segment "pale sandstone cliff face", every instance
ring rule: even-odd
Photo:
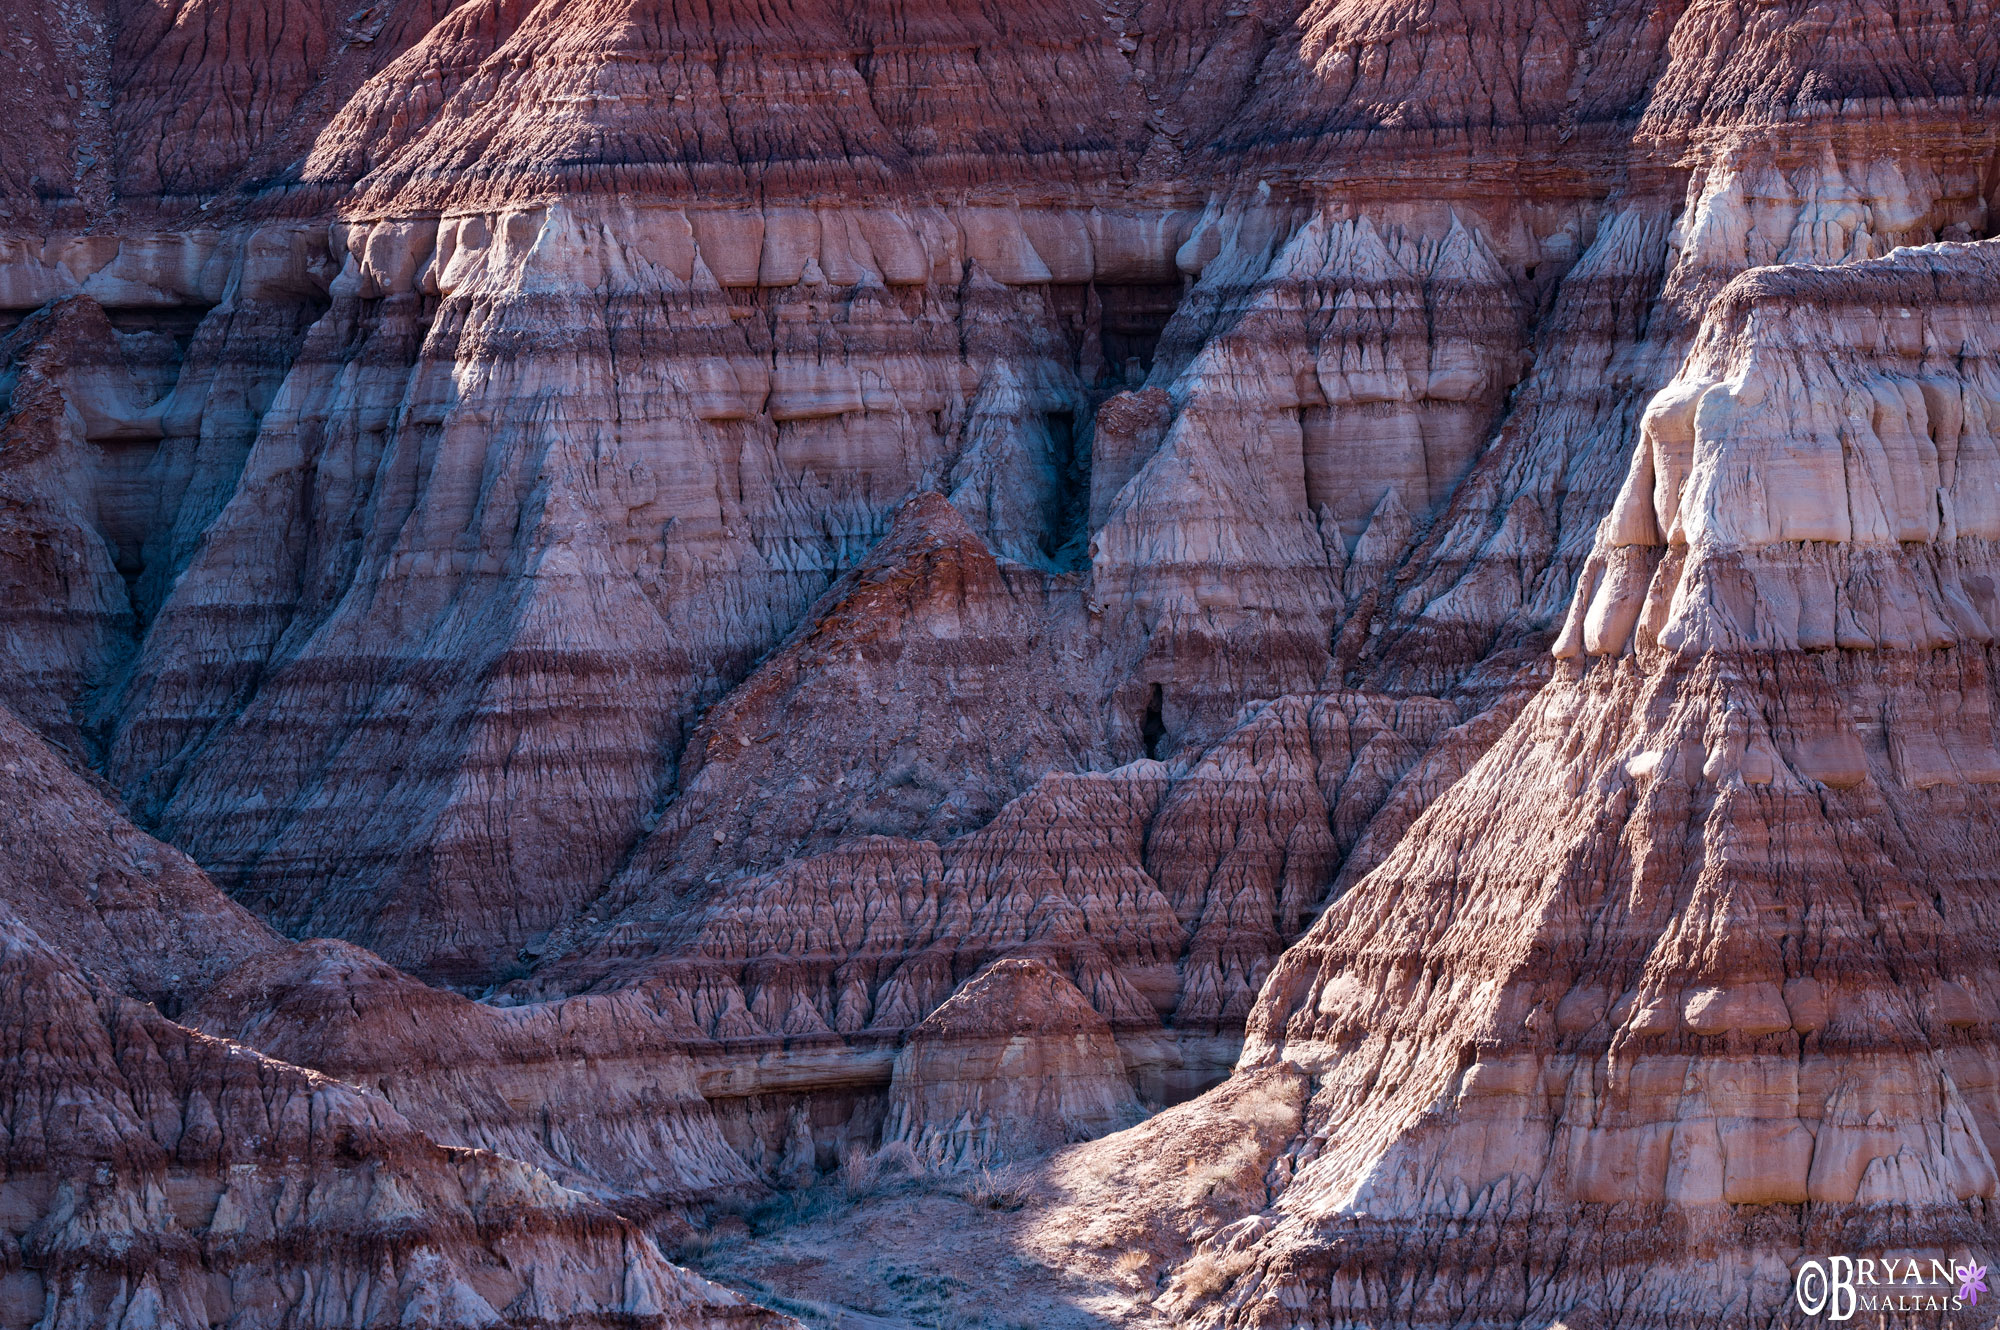
[[[1252,1013],[1239,1079],[1273,1067],[1311,1076],[1302,1125],[1269,1167],[1270,1188],[1217,1228],[1150,1183],[1190,1254],[1159,1305],[1202,1324],[1491,1323],[1606,1316],[1620,1325],[1737,1324],[1780,1316],[1802,1254],[1887,1246],[1955,1256],[1990,1246],[1996,1134],[1990,897],[1996,764],[1987,538],[1975,503],[1958,526],[1956,495],[1991,494],[1978,478],[1995,423],[1994,307],[2000,262],[1992,242],[1911,250],[1849,267],[1768,269],[1735,280],[1713,301],[1681,375],[1650,406],[1622,498],[1605,521],[1557,651],[1559,672],[1486,755],[1278,965]]]
[[[1244,1055],[1238,1082],[1105,1148],[1198,1155],[1233,1130],[1256,1148],[1205,1183],[1126,1169],[1111,1214],[1150,1255],[1130,1314],[1239,1322],[1657,1317],[1698,1268],[1729,1272],[1701,1317],[1764,1313],[1815,1222],[1877,1233],[1880,1204],[1911,1204],[1913,1242],[1971,1241],[1989,1108],[1976,936],[1958,918],[1887,945],[1828,920],[1879,870],[1940,916],[1958,908],[1928,884],[1982,881],[1993,472],[1990,261],[1975,244],[1880,260],[1891,248],[1989,236],[2000,197],[2000,30],[1988,5],[1879,13],[1778,3],[861,6],[111,4],[29,9],[7,54],[28,111],[0,130],[1,701],[44,738],[2,866],[55,958],[196,1027],[343,1080],[422,1139],[509,1156],[668,1238],[890,1142],[965,1164],[1088,1130],[1203,1089]],[[1011,1068],[1006,1022],[939,1023],[1027,964],[1064,1041]],[[560,1314],[606,1315],[603,1248]],[[1054,1219],[1046,1259],[1095,1268]],[[1584,1249],[1609,1273],[1594,1284],[1556,1273]],[[1395,1283],[1412,1239],[1436,1285]],[[114,828],[82,850],[60,834],[79,817]],[[1528,1244],[1491,1278],[1492,1239]]]

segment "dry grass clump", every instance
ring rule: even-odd
[[[756,1237],[766,1237],[783,1229],[809,1224],[838,1209],[843,1201],[829,1187],[817,1186],[807,1189],[779,1193],[752,1209],[744,1216],[750,1233]]]
[[[1285,1086],[1254,1086],[1225,1106],[1229,1117],[1249,1130],[1238,1132],[1214,1154],[1193,1154],[1184,1162],[1184,1195],[1197,1202],[1223,1190],[1256,1190],[1262,1187],[1272,1153],[1300,1124],[1300,1107]]]
[[[855,1149],[844,1156],[837,1172],[837,1184],[849,1200],[858,1200],[896,1190],[904,1190],[930,1179],[929,1170],[906,1142],[896,1141],[874,1151]]]
[[[726,1230],[712,1225],[695,1229],[672,1245],[662,1244],[663,1253],[671,1260],[683,1265],[698,1266],[718,1256],[727,1254],[739,1246],[747,1233],[747,1228],[740,1225],[733,1230]]]
[[[1025,1175],[1013,1168],[983,1169],[957,1188],[960,1198],[978,1207],[996,1211],[1019,1211],[1036,1199],[1037,1191]]]
[[[1264,1153],[1253,1140],[1238,1140],[1226,1148],[1220,1155],[1208,1158],[1191,1158],[1185,1163],[1187,1185],[1191,1194],[1198,1198],[1207,1196],[1222,1187],[1231,1185],[1242,1186],[1249,1175],[1254,1173],[1261,1179]]]
[[[1148,1277],[1154,1258],[1152,1253],[1142,1248],[1132,1248],[1122,1253],[1113,1263],[1115,1271],[1120,1278],[1135,1285],[1143,1286],[1151,1282]]]
[[[1181,1267],[1174,1280],[1178,1289],[1186,1298],[1199,1299],[1210,1297],[1225,1290],[1256,1261],[1254,1254],[1245,1250],[1220,1254],[1199,1252]]]
[[[1289,1133],[1298,1127],[1303,1105],[1289,1082],[1266,1082],[1254,1085],[1237,1099],[1229,1108],[1230,1116],[1260,1131]]]

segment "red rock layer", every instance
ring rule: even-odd
[[[370,214],[488,206],[559,194],[667,194],[733,200],[762,195],[865,199],[880,189],[1026,188],[1059,195],[1129,170],[1159,135],[1144,80],[1101,10],[1058,3],[964,9],[887,6],[838,7],[806,1],[759,8],[630,3],[585,16],[565,6],[518,7],[489,32],[472,31],[483,14],[457,15],[362,90],[327,126],[302,172],[309,183],[330,174],[343,184],[365,166],[359,197]],[[546,116],[514,116],[520,105],[545,106]]]
[[[1828,16],[1722,5],[1692,7],[1675,31],[1671,57],[1637,135],[1630,181],[1611,196],[1592,240],[1558,290],[1512,412],[1402,570],[1386,622],[1351,662],[1375,686],[1445,691],[1456,683],[1482,689],[1497,667],[1552,639],[1594,539],[1596,522],[1613,503],[1638,419],[1687,353],[1707,299],[1746,268],[1775,263],[1841,263],[1883,255],[1899,245],[1974,239],[1992,232],[1996,193],[1993,91],[2000,74],[1987,23],[1966,27],[1939,11],[1907,17],[1910,44],[1883,58],[1848,41]]]
[[[340,933],[381,946],[395,960],[468,983],[497,977],[517,951],[598,891],[641,832],[695,711],[732,685],[878,532],[904,494],[950,481],[998,548],[1048,564],[1067,538],[1011,474],[1050,466],[1048,420],[1082,410],[1066,344],[1039,297],[989,283],[959,295],[862,293],[828,337],[825,283],[758,297],[776,324],[739,320],[719,289],[663,295],[678,279],[621,249],[641,270],[566,272],[617,232],[554,209],[513,239],[457,226],[448,243],[355,233],[363,253],[270,410],[234,493],[174,581],[124,689],[102,713],[116,728],[110,766],[146,811],[288,927]],[[377,300],[380,281],[412,282],[375,266],[419,261],[463,293],[436,309],[406,285]],[[939,430],[946,419],[985,439],[955,463]],[[582,321],[561,353],[541,331],[558,308]],[[632,283],[632,301],[605,308],[583,292],[600,282]],[[969,394],[961,356],[1009,385]],[[300,512],[310,515],[301,540],[269,543]],[[1050,614],[1082,618],[1075,588]],[[1064,742],[1090,754],[1101,740],[1088,731]],[[212,486],[222,458],[195,471]]]
[[[677,1232],[685,1214],[720,1197],[753,1196],[761,1186],[720,1134],[684,1048],[703,1036],[674,1006],[661,1010],[642,992],[498,1011],[423,985],[357,948],[330,940],[290,945],[225,896],[181,853],[138,831],[112,801],[9,714],[0,710],[0,797],[15,814],[0,830],[0,899],[14,918],[106,990],[147,1001],[186,1024],[377,1093],[416,1129],[448,1146],[489,1150],[524,1162],[654,1228]]]
[[[106,80],[115,93],[110,109],[117,206],[126,213],[166,215],[181,224],[237,190],[260,191],[283,181],[292,162],[363,80],[443,19],[453,6],[438,0],[385,0],[357,8],[327,0],[291,0],[275,6],[235,0],[197,0],[170,7],[113,1],[105,6],[114,35]]]
[[[1072,981],[1110,1024],[1136,1085],[1152,1099],[1176,1099],[1213,1081],[1237,1054],[1242,1018],[1273,959],[1324,905],[1327,882],[1375,808],[1392,799],[1418,810],[1432,796],[1402,782],[1417,753],[1457,717],[1451,708],[1424,698],[1398,703],[1342,695],[1280,699],[1247,715],[1237,731],[1184,772],[1148,759],[1105,773],[1050,774],[1006,806],[986,827],[947,843],[872,836],[753,877],[721,876],[697,896],[651,888],[615,912],[587,918],[508,1000],[540,1000],[575,991],[605,992],[679,1011],[705,1041],[692,1046],[703,1086],[738,1146],[755,1156],[784,1151],[791,1125],[759,1096],[828,1095],[814,1126],[830,1159],[843,1142],[871,1142],[898,1045],[960,985],[994,959],[1035,957]],[[686,835],[702,846],[712,842],[698,822]]]
[[[1213,1320],[1375,1316],[1379,1279],[1411,1236],[1449,1272],[1393,1308],[1405,1320],[1652,1312],[1721,1233],[1750,1255],[1701,1315],[1718,1322],[1767,1301],[1793,1218],[1724,1218],[1700,1154],[1713,1118],[1790,1161],[1796,1121],[1852,1126],[1814,1081],[1793,1112],[1708,1112],[1672,1083],[1683,1040],[1792,1037],[1712,1012],[1771,1013],[1789,952],[1708,899],[1743,900],[1767,931],[1786,890],[1727,858],[1792,817],[1829,862],[1849,817],[1891,846],[1907,815],[1966,829],[1975,873],[1982,814],[1944,804],[1812,813],[1870,783],[1874,729],[1838,730],[1835,686],[1879,712],[1887,772],[1927,798],[1984,771],[1986,386],[1979,316],[1877,318],[1881,308],[1975,310],[1980,254],[1900,260],[1862,276],[1736,277],[1759,264],[1848,264],[1992,230],[2000,66],[1990,5],[1472,4],[858,6],[616,3],[118,4],[97,11],[29,6],[10,54],[30,115],[0,129],[0,312],[29,317],[6,349],[0,632],[24,666],[4,695],[36,729],[103,766],[135,812],[286,933],[333,933],[425,978],[547,1003],[500,1010],[445,996],[335,943],[274,952],[257,933],[201,1019],[375,1085],[425,1133],[499,1145],[656,1221],[703,1189],[806,1176],[833,1138],[874,1141],[900,1043],[995,959],[1038,959],[1086,997],[1148,1095],[1192,1090],[1227,1062],[1260,987],[1251,1064],[1292,1049],[1319,1077],[1304,1146],[1272,1157],[1293,1090],[1218,1191],[1285,1216],[1202,1235],[1166,1310]],[[1525,1238],[1492,1218],[1540,1162],[1532,1080],[1603,1051],[1509,1028],[1505,980],[1543,964],[1522,930],[1609,909],[1617,944],[1584,930],[1578,956],[1692,1030],[1629,1026],[1668,1091],[1634,1090],[1582,1136],[1612,1175],[1689,1125],[1678,1180],[1607,1220],[1585,1192],[1551,1192],[1538,1240],[1589,1243],[1632,1300],[1577,1285],[1546,1246],[1489,1280],[1478,1243]],[[1944,1082],[1895,1051],[1884,966],[1929,975],[1916,944],[1858,975],[1865,1054],[1922,1091],[1879,1111],[1912,1156],[1827,1206],[1900,1198],[1933,1237],[1965,1217]],[[1508,1125],[1453,1135],[1424,1173],[1425,1113],[1454,1094]],[[1619,897],[1629,829],[1691,903]],[[154,939],[178,958],[186,925],[79,922],[97,957]],[[1468,976],[1426,1006],[1383,978],[1412,957]],[[144,845],[62,858],[43,872],[61,895]],[[1755,1044],[1715,1084],[1783,1077],[1784,1049]],[[1319,909],[1372,869],[1290,963],[1268,968]],[[1781,682],[1807,700],[1797,724],[1747,714]],[[1572,710],[1602,750],[1545,755]],[[125,987],[181,1000],[180,959]],[[1735,764],[1774,777],[1708,804]],[[1665,802],[1605,815],[1625,780]],[[1514,721],[1562,634],[1557,681]]]
[[[57,742],[80,753],[87,747],[78,722],[88,687],[102,683],[131,650],[132,612],[114,557],[101,533],[105,523],[101,456],[87,436],[115,436],[135,412],[132,378],[101,308],[85,297],[58,302],[30,316],[0,341],[0,360],[11,383],[0,420],[0,535],[10,573],[0,591],[7,598],[0,628],[10,666],[0,700]]]
[[[0,895],[11,918],[80,969],[114,989],[168,1009],[257,958],[285,950],[283,939],[215,889],[186,855],[138,831],[112,799],[5,709],[0,707],[0,805],[9,811],[0,828]]]
[[[700,1034],[649,993],[579,999],[499,1011],[419,983],[351,944],[321,940],[265,953],[204,992],[181,1013],[183,1023],[373,1091],[433,1140],[508,1156],[604,1203],[656,1234],[684,1235],[688,1215],[715,1201],[756,1196],[762,1186],[720,1132],[685,1049]]]
[[[1045,587],[1047,623],[1094,623],[1057,692],[1082,700],[1047,768],[1130,760],[1156,717],[1162,754],[1221,735],[1246,701],[1362,680],[1393,691],[1499,696],[1556,621],[1620,466],[1622,430],[1671,370],[1703,283],[1766,257],[1843,257],[1984,222],[1989,127],[1927,82],[1923,133],[1900,143],[1806,101],[1796,142],[1717,156],[1707,133],[1766,114],[1797,63],[1747,55],[1723,80],[1749,100],[1698,103],[1682,92],[1706,58],[1672,11],[1640,5],[1601,18],[1490,7],[1435,20],[1418,42],[1394,6],[1318,6],[1298,14],[1150,8],[1082,23],[1060,6],[996,13],[477,6],[296,13],[295,46],[215,2],[161,33],[150,15],[119,27],[118,107],[154,107],[185,61],[196,92],[166,117],[173,154],[122,158],[131,200],[237,180],[252,212],[166,234],[51,235],[9,248],[8,308],[80,291],[118,314],[197,319],[152,449],[117,449],[146,501],[117,516],[141,643],[128,675],[91,674],[114,777],[139,811],[290,932],[333,932],[468,989],[499,981],[613,881],[667,799],[694,719],[776,646],[913,492],[945,492],[999,556],[1089,577]],[[1024,738],[999,781],[970,753],[911,788],[963,791],[967,826],[1027,786],[1052,737]],[[1919,57],[1957,63],[1965,97],[1985,96],[1986,46],[1973,30],[1929,23]],[[232,79],[255,90],[212,150],[177,117],[213,116]],[[1470,85],[1450,74],[1458,57],[1522,74]],[[1789,47],[1792,20],[1756,19],[1757,49]],[[310,132],[297,190],[266,187]],[[329,241],[277,217],[340,211]],[[1209,188],[1251,162],[1270,189]],[[281,367],[256,359],[314,324]],[[1650,322],[1669,265],[1668,317]]]
[[[600,907],[635,889],[662,883],[680,887],[808,856],[858,835],[903,835],[945,840],[990,821],[1002,803],[1047,771],[1098,766],[1110,747],[1095,709],[1081,703],[1092,687],[1081,648],[1089,628],[1066,581],[1020,565],[1003,568],[954,507],[937,494],[926,494],[899,510],[889,534],[807,612],[804,624],[704,718],[679,766],[676,796]]]

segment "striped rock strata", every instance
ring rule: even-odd
[[[534,1168],[488,1150],[443,1144],[413,1124],[384,1097],[178,1024],[160,1013],[191,992],[283,957],[291,947],[217,892],[183,855],[133,829],[112,804],[7,712],[0,711],[0,787],[13,817],[0,842],[0,1028],[6,1031],[0,1066],[0,1148],[8,1164],[0,1201],[0,1319],[8,1327],[347,1327],[391,1323],[456,1329],[506,1324],[694,1330],[793,1324],[667,1263],[637,1226]]]
[[[1102,1135],[1143,1117],[1108,1026],[1073,985],[1036,961],[1008,960],[984,968],[914,1028],[896,1059],[882,1135],[885,1146],[903,1142],[932,1167],[967,1167],[1044,1153],[1053,1146]]]

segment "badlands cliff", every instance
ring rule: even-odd
[[[999,1284],[928,1301],[839,1246],[786,1266],[773,1232],[839,1193],[847,1221],[963,1202],[1039,1271],[1033,1324],[1586,1326],[1777,1324],[1806,1254],[1988,1251],[2000,1129],[1990,937],[2000,514],[2000,17],[1987,0],[1400,4],[1397,0],[786,4],[445,0],[19,0],[0,57],[13,101],[0,129],[0,847],[8,1046],[0,1326],[781,1324],[660,1255],[680,1251],[803,1318],[1019,1320]]]

